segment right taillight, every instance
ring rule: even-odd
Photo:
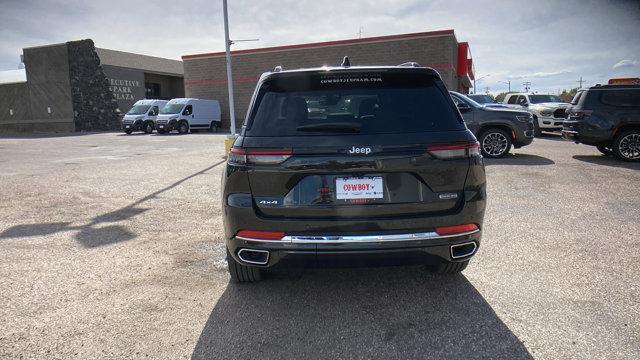
[[[572,110],[570,114],[570,118],[577,119],[577,120],[585,118],[591,115],[592,113],[592,111],[588,110]]]
[[[437,158],[442,159],[468,158],[471,157],[480,156],[480,146],[478,142],[471,143],[458,144],[444,145],[439,145],[427,146],[426,151]]]
[[[256,164],[260,165],[261,164],[265,165],[282,163],[292,156],[292,149],[276,150],[250,150],[233,148],[228,155],[228,163],[239,165]]]

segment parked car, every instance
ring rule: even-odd
[[[568,118],[564,123],[562,133],[564,138],[580,143],[596,146],[604,154],[614,154],[619,158],[626,161],[640,161],[640,85],[605,85],[591,87],[583,91],[578,92],[572,101],[572,105],[569,111]]]
[[[484,94],[466,94],[467,97],[473,100],[479,104],[486,107],[503,108],[509,108],[505,105],[497,102],[492,96]]]
[[[508,104],[515,107],[519,106],[524,107],[534,115],[535,136],[540,136],[543,131],[558,131],[562,129],[562,124],[566,116],[566,108],[570,105],[563,101],[559,96],[553,95],[518,93],[510,93],[505,96],[503,103]]]
[[[278,266],[356,266],[421,264],[438,273],[453,273],[463,271],[479,246],[485,208],[486,186],[484,165],[476,138],[466,127],[437,71],[414,64],[410,65],[370,67],[349,66],[283,71],[279,68],[261,76],[240,136],[236,139],[223,172],[222,196],[228,267],[232,281],[243,282],[261,280],[264,270]]]
[[[499,158],[504,156],[510,151],[511,147],[518,148],[531,144],[534,137],[534,127],[532,115],[528,111],[503,108],[488,108],[476,102],[469,97],[459,93],[450,91],[453,100],[462,115],[467,126],[474,134],[480,142],[480,148],[483,156],[490,158]]]
[[[156,126],[158,133],[167,133],[176,130],[181,134],[187,134],[190,130],[193,132],[204,129],[207,129],[212,132],[217,132],[220,126],[221,118],[220,106],[217,100],[208,100],[188,98],[177,98],[171,100],[161,109],[156,121]]]
[[[165,100],[146,99],[137,101],[129,111],[124,116],[122,120],[122,128],[126,134],[130,134],[134,131],[143,131],[146,133],[152,133],[155,127],[155,120],[159,113],[159,109],[163,108],[167,101]]]

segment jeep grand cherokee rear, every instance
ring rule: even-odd
[[[462,271],[479,248],[485,205],[485,171],[477,140],[466,127],[437,72],[429,68],[398,66],[394,67],[346,67],[280,71],[263,74],[257,85],[244,126],[229,155],[223,178],[223,202],[228,264],[232,281],[260,281],[264,270],[278,266],[368,266],[410,264],[423,264],[433,271],[446,273]]]

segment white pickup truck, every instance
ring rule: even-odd
[[[558,131],[562,130],[563,121],[565,120],[567,115],[566,111],[570,104],[563,101],[559,96],[553,95],[518,93],[510,93],[505,96],[503,103],[515,108],[525,108],[532,113],[534,118],[535,136],[540,136],[542,131]]]

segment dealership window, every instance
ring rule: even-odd
[[[146,98],[155,98],[160,97],[160,84],[156,83],[145,83],[146,93]]]

